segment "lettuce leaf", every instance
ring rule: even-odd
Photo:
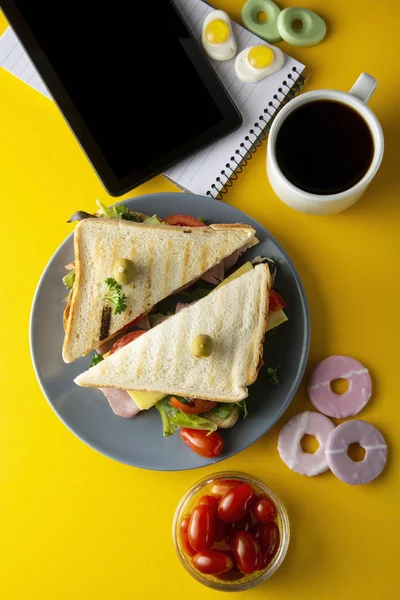
[[[153,326],[156,321],[165,316],[170,316],[174,313],[170,312],[166,312],[168,313],[153,313],[148,315],[149,320],[151,327]]]
[[[216,425],[207,419],[200,415],[185,414],[182,410],[177,410],[176,414],[170,419],[170,423],[174,426],[179,427],[184,427],[201,430],[205,430],[211,433],[217,429]]]
[[[144,224],[162,224],[162,223],[158,218],[156,214],[151,217],[148,218],[143,221]]]
[[[243,419],[247,417],[248,415],[248,411],[247,407],[246,400],[242,400],[237,403],[238,406],[243,413]]]
[[[225,419],[229,418],[236,404],[234,403],[217,403],[215,407],[208,411],[202,414],[203,417],[207,419],[208,415],[216,417],[220,419]]]
[[[63,284],[69,289],[71,290],[74,284],[75,280],[75,269],[71,269],[62,279]]]
[[[174,434],[177,429],[181,427],[187,427],[193,429],[205,430],[210,433],[216,430],[217,426],[213,423],[200,415],[192,415],[184,413],[182,410],[172,407],[169,403],[171,396],[168,396],[160,401],[155,405],[161,415],[164,438]]]
[[[129,210],[127,206],[123,204],[119,204],[119,205],[114,206],[116,212],[118,216],[124,220],[126,220],[136,222],[142,222],[142,219],[138,213]]]
[[[123,204],[115,205],[108,207],[98,199],[95,201],[99,208],[101,214],[108,218],[121,218],[125,220],[139,222],[143,222],[139,214],[135,212],[129,210],[127,206]]]
[[[171,396],[167,396],[167,397],[159,401],[156,405],[157,410],[159,411],[161,416],[163,429],[163,433],[164,437],[168,437],[174,434],[178,426],[174,425],[170,421],[175,414],[179,411],[172,406],[168,404]]]
[[[195,288],[192,290],[188,291],[186,290],[179,292],[179,295],[184,297],[188,299],[190,303],[201,299],[208,295],[212,290],[210,289],[198,287],[199,288]]]

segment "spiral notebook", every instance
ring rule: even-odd
[[[286,102],[295,96],[304,84],[305,78],[302,74],[305,66],[285,54],[285,64],[280,70],[255,84],[243,83],[237,79],[234,69],[234,59],[223,62],[210,61],[222,83],[242,115],[243,123],[241,127],[230,135],[181,161],[166,171],[163,175],[183,190],[220,199],[228,191],[252,157],[265,138],[273,119]],[[50,94],[12,29],[8,28],[0,38],[0,65],[8,71],[50,99]],[[174,0],[175,4],[195,37],[200,42],[203,20],[214,9],[202,0]],[[247,47],[265,42],[238,24],[232,21],[233,32],[237,41],[238,52]]]
[[[243,83],[235,76],[234,59],[222,62],[210,61],[222,83],[242,115],[243,123],[239,129],[221,140],[194,154],[170,168],[164,174],[167,178],[183,190],[202,195],[207,195],[220,199],[231,187],[267,135],[270,126],[275,116],[284,105],[299,92],[305,81],[303,74],[304,65],[285,54],[285,65],[278,71],[255,84]],[[205,17],[214,9],[201,0],[174,0],[175,4],[199,43],[201,38],[202,25]],[[237,41],[238,52],[249,46],[267,43],[238,24],[232,21],[233,32]]]

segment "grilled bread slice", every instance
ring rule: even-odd
[[[242,224],[212,225],[204,228],[178,227],[163,225],[140,224],[119,219],[88,219],[80,222],[76,227],[74,241],[76,275],[74,284],[64,317],[65,337],[63,348],[63,360],[69,363],[87,353],[141,316],[149,312],[156,303],[199,278],[203,273],[253,240],[255,233],[254,228]],[[127,298],[127,308],[120,314],[115,314],[103,299],[107,289],[105,279],[112,277],[114,265],[119,258],[127,258],[134,262],[134,280],[122,289]]]
[[[75,383],[81,386],[104,388],[108,387],[129,390],[155,391],[167,394],[212,400],[220,402],[237,402],[248,396],[247,386],[255,381],[262,363],[263,341],[266,332],[271,281],[268,265],[259,265],[250,271],[212,292],[204,298],[190,305],[113,354],[75,379]],[[200,334],[207,334],[213,339],[213,348],[209,358],[196,358],[190,351],[191,341]]]

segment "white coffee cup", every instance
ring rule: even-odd
[[[346,209],[355,203],[366,190],[379,168],[384,153],[384,141],[382,129],[378,120],[372,111],[366,105],[377,85],[377,81],[366,73],[362,73],[359,77],[349,93],[335,90],[322,90],[307,92],[290,101],[278,114],[273,123],[269,134],[267,152],[267,172],[270,183],[277,196],[289,206],[300,212],[317,215],[324,215],[335,214]],[[370,128],[374,145],[374,154],[370,167],[363,177],[353,186],[340,193],[328,195],[321,195],[307,192],[293,185],[285,176],[280,169],[276,157],[276,142],[280,128],[289,115],[300,106],[316,100],[331,100],[338,101],[347,105],[359,113],[365,120]],[[298,151],[301,152],[301,144]]]

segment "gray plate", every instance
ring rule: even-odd
[[[165,193],[138,197],[124,202],[133,210],[161,216],[184,213],[205,218],[211,222],[224,223],[245,222],[256,229],[260,244],[246,253],[246,258],[262,255],[275,259],[279,264],[276,286],[288,305],[286,312],[290,320],[278,328],[274,334],[267,334],[264,356],[265,366],[282,364],[279,373],[280,385],[272,387],[267,382],[265,368],[261,370],[257,382],[251,386],[248,400],[249,416],[231,429],[222,432],[225,444],[223,453],[213,461],[198,456],[185,446],[179,434],[163,439],[160,415],[156,409],[141,412],[136,418],[128,420],[114,416],[103,395],[97,390],[80,388],[73,383],[75,377],[89,367],[90,357],[85,357],[68,365],[62,361],[61,352],[64,334],[62,324],[64,288],[60,280],[65,273],[64,266],[74,259],[72,233],[53,255],[39,282],[32,308],[30,328],[31,352],[36,373],[43,392],[53,409],[65,425],[84,442],[109,457],[127,464],[151,470],[180,470],[197,468],[232,456],[249,446],[273,426],[289,405],[300,383],[305,367],[309,349],[310,331],[308,308],[303,287],[291,261],[281,246],[261,225],[237,209],[209,198],[180,193]]]

